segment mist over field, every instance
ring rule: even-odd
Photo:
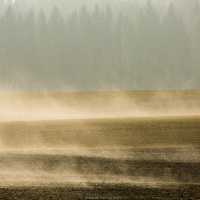
[[[129,187],[133,187],[130,194],[135,191],[134,187],[144,187],[144,192],[149,188],[163,188],[171,191],[171,187],[180,188],[176,191],[185,191],[184,187],[186,183],[189,191],[197,191],[200,178],[199,172],[200,120],[200,92],[196,91],[124,91],[90,92],[50,93],[0,94],[0,157],[1,161],[0,172],[0,188],[8,195],[10,188],[17,185],[14,191],[20,191],[22,195],[43,195],[39,193],[44,189],[49,195],[56,189],[55,195],[70,195],[68,188],[74,188],[72,196],[77,195],[76,189],[84,188],[82,193],[84,199],[86,188],[94,190],[99,194],[100,190],[93,189],[95,184],[102,189],[103,180],[108,188],[112,185],[123,185],[125,194]],[[155,195],[148,191],[145,195]],[[24,191],[25,187],[29,192],[28,194]],[[64,192],[59,190],[65,188]],[[108,189],[112,193],[113,189]],[[198,192],[193,194],[198,195]]]
[[[54,120],[77,119],[94,119],[121,118],[154,117],[158,117],[177,116],[181,117],[186,116],[200,116],[200,92],[198,91],[118,91],[96,92],[82,92],[60,93],[34,93],[12,94],[0,94],[0,121],[19,121],[42,120]]]

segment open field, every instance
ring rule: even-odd
[[[200,168],[199,160],[200,148],[167,148],[158,149],[154,148],[152,149],[122,149],[118,150],[114,149],[98,149],[82,150],[81,153],[73,151],[51,152],[47,151],[39,152],[8,152],[0,154],[1,163],[0,168],[0,186],[51,186],[76,186],[89,187],[93,183],[103,184],[102,183],[104,179],[106,184],[127,184],[132,186],[137,185],[152,187],[161,187],[169,185],[190,184],[200,184],[200,176],[199,172]]]
[[[2,149],[23,148],[55,149],[56,148],[61,149],[70,148],[134,148],[139,147],[143,148],[150,147],[200,147],[200,117],[196,116],[192,117],[148,117],[138,118],[96,119],[74,120],[43,121],[9,122],[0,122],[0,139]]]
[[[117,199],[186,199],[200,199],[200,165],[199,160],[200,152],[200,148],[154,148],[146,149],[140,148],[138,149],[94,149],[78,151],[45,151],[37,152],[31,151],[5,152],[0,154],[1,165],[0,166],[0,199],[4,200],[9,199],[25,199],[29,200],[36,199],[67,199]]]
[[[34,121],[2,122],[0,124],[1,135],[0,170],[0,199],[89,199],[93,198],[102,199],[111,199],[115,198],[126,199],[199,199],[200,195],[200,162],[200,149],[199,144],[200,140],[199,136],[200,130],[200,118],[196,116],[179,117],[155,117],[104,119],[64,120],[52,121]],[[102,184],[105,179],[105,184],[102,189]]]
[[[0,199],[3,200],[9,200],[11,199],[16,200],[20,199],[27,200],[32,200],[39,199],[44,200],[48,199],[55,200],[66,200],[70,199],[70,200],[93,199],[108,199],[139,200],[149,199],[154,200],[158,199],[175,200],[185,199],[186,200],[190,199],[191,200],[198,200],[200,197],[200,186],[192,185],[182,185],[177,187],[163,188],[153,188],[137,186],[132,187],[130,186],[124,186],[112,185],[110,186],[106,186],[103,188],[93,189],[95,188],[79,188],[57,187],[31,187],[33,188],[27,187],[1,188],[0,191],[1,196]]]
[[[130,92],[111,92],[36,94],[12,94],[0,95],[0,198],[1,199],[115,199],[200,199],[200,91],[144,91]]]

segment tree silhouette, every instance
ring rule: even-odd
[[[174,2],[170,5],[165,14],[160,15],[153,1],[149,1],[141,7],[134,2],[119,3],[115,1],[115,5],[121,8],[114,6],[114,1],[110,0],[108,5],[104,6],[103,2],[95,5],[92,9],[88,4],[82,5],[69,0],[68,4],[69,8],[65,10],[66,5],[66,1],[48,1],[47,6],[41,9],[45,1],[32,0],[23,4],[22,1],[16,0],[14,4],[10,2],[0,1],[0,73],[1,81],[6,82],[11,87],[15,85],[23,90],[42,91],[40,90],[53,91],[71,88],[78,90],[97,90],[102,89],[109,90],[114,89],[167,89],[198,88],[200,85],[199,79],[200,71],[199,65],[200,61],[199,57],[200,53],[200,8],[198,2],[195,6],[191,6],[178,13]],[[75,10],[71,14],[70,10]],[[191,17],[187,13],[192,13]]]
[[[190,64],[190,51],[189,42],[184,24],[182,18],[177,15],[173,5],[172,3],[168,9],[167,14],[163,22],[163,35],[164,35],[163,39],[165,42],[164,46],[165,50],[165,64],[166,78],[168,83],[168,87],[174,87],[171,85],[176,84],[176,87],[181,87],[181,85],[186,84],[187,79],[190,74],[190,70],[188,67]]]

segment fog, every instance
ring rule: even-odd
[[[199,1],[195,0],[189,1],[159,1],[155,0],[149,1],[101,1],[25,1],[1,1],[0,22],[0,81],[1,85],[0,92],[55,92],[78,91],[88,91],[135,90],[144,90],[199,89],[199,59],[200,43],[199,38],[200,30]]]

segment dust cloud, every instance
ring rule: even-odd
[[[200,92],[196,91],[158,91],[152,92],[148,91],[128,92],[119,92],[102,92],[58,93],[43,93],[21,94],[0,94],[0,121],[12,121],[45,120],[75,119],[112,118],[141,117],[166,116],[181,116],[200,115]]]
[[[10,186],[14,185],[23,186],[58,186],[89,187],[96,185],[101,188],[103,184],[118,184],[139,185],[155,187],[160,187],[168,185],[177,185],[185,182],[193,184],[199,181],[198,168],[198,161],[193,160],[188,156],[192,154],[199,157],[199,149],[192,148],[184,149],[169,149],[163,148],[158,151],[154,149],[140,149],[122,150],[96,149],[73,151],[47,151],[39,152],[33,151],[21,152],[17,151],[0,153],[1,164],[0,169],[0,186]],[[182,157],[184,156],[185,161],[183,162]],[[165,155],[164,159],[161,157]]]
[[[115,91],[111,92],[40,93],[20,94],[0,94],[0,158],[1,162],[0,171],[0,186],[42,186],[69,185],[75,187],[87,187],[95,184],[102,185],[104,180],[108,184],[144,185],[154,187],[160,187],[160,185],[181,184],[186,181],[191,184],[199,182],[200,177],[197,172],[199,167],[198,163],[199,157],[198,126],[200,110],[200,91],[130,91],[122,92]],[[196,115],[194,119],[189,117]],[[189,118],[184,119],[187,115]]]

